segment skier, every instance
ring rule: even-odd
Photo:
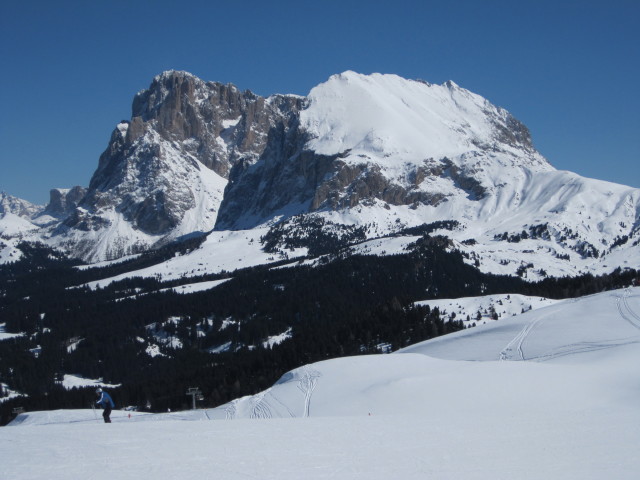
[[[103,388],[98,388],[96,392],[100,397],[96,404],[101,405],[104,410],[102,415],[105,423],[111,423],[110,416],[112,409],[115,406],[113,401],[109,394],[101,389]]]

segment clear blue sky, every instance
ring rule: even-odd
[[[509,110],[530,128],[536,148],[557,168],[640,188],[640,0],[578,1],[516,0],[314,1],[207,1],[119,0],[97,1],[3,0],[0,9],[0,190],[36,203],[47,203],[49,188],[87,185],[115,125],[122,119],[130,119],[133,94],[149,85],[155,75],[167,69],[187,70],[206,80],[229,82],[262,95],[289,93],[303,94],[332,75],[348,69],[363,73],[383,72],[440,83],[449,79]]]

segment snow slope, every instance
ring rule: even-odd
[[[255,396],[242,398],[214,410],[210,415],[217,418],[296,417],[317,416],[410,413],[418,415],[430,408],[455,412],[471,402],[480,411],[489,411],[499,406],[502,413],[555,409],[572,410],[577,403],[598,405],[607,403],[622,392],[626,395],[640,394],[640,385],[629,385],[627,380],[640,371],[640,288],[605,293],[576,300],[567,300],[520,315],[434,339],[403,349],[400,354],[330,360],[302,367],[287,374],[272,388]],[[598,385],[616,385],[614,390],[601,390]]]
[[[395,354],[335,359],[308,365],[288,373],[269,390],[214,409],[139,416],[115,411],[113,425],[99,424],[90,410],[24,414],[19,428],[0,428],[1,478],[168,479],[172,478],[349,479],[461,479],[511,478],[526,479],[635,479],[639,470],[640,410],[638,406],[640,367],[640,288],[631,288],[558,303],[490,324],[418,344]],[[268,418],[260,421],[215,421],[224,418]]]
[[[619,266],[637,268],[640,264],[639,238],[640,190],[556,170],[534,149],[527,129],[502,108],[452,82],[439,85],[404,79],[395,75],[363,75],[348,71],[334,76],[310,91],[308,108],[301,112],[301,124],[311,137],[304,148],[326,155],[340,154],[345,164],[376,169],[395,186],[432,200],[405,204],[377,200],[346,210],[354,223],[376,225],[383,233],[397,231],[398,227],[415,226],[442,220],[460,221],[460,229],[445,234],[460,242],[471,239],[477,241],[473,246],[461,244],[459,248],[475,256],[483,272],[514,274],[523,266],[534,265],[524,276],[534,281],[547,275],[558,276],[609,272]],[[513,236],[537,226],[542,228],[538,238],[520,242],[497,241],[496,236]],[[329,213],[335,222],[342,213]]]
[[[5,213],[0,219],[0,235],[9,237],[23,234],[38,228],[37,226],[33,224],[28,220],[12,213]]]
[[[405,348],[401,352],[420,353],[442,359],[477,361],[505,360],[586,365],[601,362],[604,356],[607,362],[616,359],[625,360],[625,351],[640,353],[640,287],[625,290],[602,293],[597,295],[567,300],[478,328],[462,331]]]
[[[309,107],[301,112],[301,125],[312,137],[305,147],[321,154],[330,155],[347,151],[354,157],[361,154],[375,157],[378,162],[387,166],[404,162],[421,162],[428,157],[439,159],[445,156],[457,156],[476,149],[478,144],[495,141],[495,123],[505,123],[510,115],[503,109],[494,106],[484,98],[458,86],[453,82],[437,85],[402,78],[396,75],[375,73],[367,75],[346,71],[313,88],[308,96]],[[531,164],[544,171],[553,169],[540,154],[531,152]]]
[[[132,277],[152,277],[165,281],[224,272],[230,272],[239,269],[282,260],[279,256],[264,252],[259,238],[266,233],[268,229],[255,229],[244,231],[212,231],[200,247],[184,255],[177,256],[165,262],[143,269],[129,272],[113,277],[89,283],[89,288],[105,287],[113,282]],[[306,254],[306,249],[300,249],[290,253],[292,257]],[[203,289],[212,288],[218,284],[207,284]],[[187,290],[195,291],[199,288],[194,286]]]
[[[457,299],[446,299],[428,300],[416,302],[417,305],[428,306],[432,309],[438,308],[442,319],[447,320],[454,319],[462,322],[468,327],[474,324],[481,325],[523,313],[527,311],[551,305],[559,301],[539,297],[535,297],[516,294],[498,294],[476,297],[469,297]]]

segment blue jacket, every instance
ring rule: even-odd
[[[96,403],[101,404],[102,408],[105,408],[109,403],[112,409],[115,407],[114,403],[112,399],[108,393],[102,390],[101,397]]]

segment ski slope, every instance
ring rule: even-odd
[[[19,416],[15,426],[0,429],[0,478],[171,479],[175,478],[276,479],[512,479],[635,479],[640,468],[640,405],[640,288],[631,288],[560,302],[410,347],[394,354],[333,359],[301,367],[284,375],[271,389],[213,409],[162,414],[132,415],[116,410],[113,425],[99,424],[91,410],[39,412]]]

